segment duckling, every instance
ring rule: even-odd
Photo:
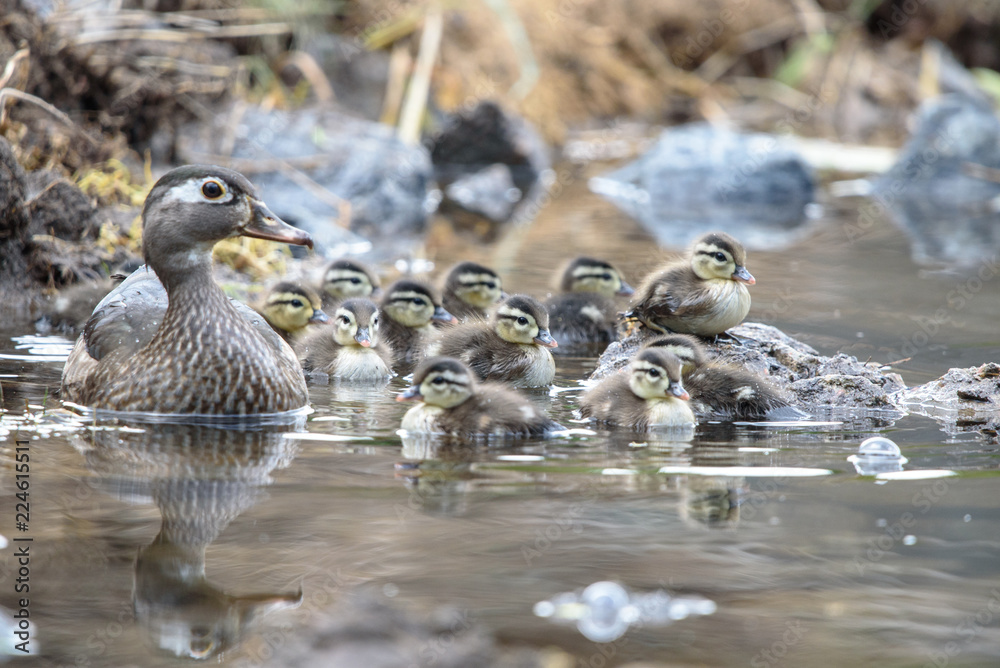
[[[252,307],[264,317],[271,326],[286,342],[290,342],[294,336],[301,334],[309,324],[329,323],[329,317],[321,308],[321,300],[317,293],[310,288],[294,282],[284,281],[273,286],[262,300]]]
[[[605,261],[587,257],[576,257],[561,273],[559,288],[563,294],[554,295],[547,300],[546,305],[550,319],[550,329],[554,337],[565,345],[585,343],[609,343],[616,339],[616,325],[618,313],[614,300],[615,295],[627,296],[633,294],[634,290],[623,278],[621,272]]]
[[[453,267],[446,276],[442,293],[442,304],[444,308],[457,317],[460,322],[472,320],[484,320],[488,318],[490,308],[504,296],[500,277],[491,269],[473,262],[461,262]]]
[[[581,416],[638,430],[646,430],[652,427],[680,427],[695,424],[695,417],[688,403],[689,395],[683,386],[681,374],[682,363],[675,355],[664,349],[648,348],[639,351],[632,359],[628,367],[604,379],[581,398]]]
[[[325,373],[332,377],[354,381],[371,381],[388,380],[392,375],[392,352],[387,345],[380,344],[378,338],[380,319],[377,305],[364,297],[344,300],[334,313],[332,327],[319,328],[297,342],[295,350],[305,371]]]
[[[555,371],[554,359],[549,349],[558,345],[548,330],[548,314],[543,305],[528,295],[513,295],[499,304],[489,322],[471,322],[444,331],[429,347],[428,354],[455,357],[468,364],[481,380],[508,381],[516,386],[529,387],[547,386],[553,382]]]
[[[702,236],[692,245],[688,258],[680,262],[672,263],[648,277],[638,292],[630,311],[625,314],[626,318],[640,321],[645,326],[659,333],[677,332],[709,337],[717,336],[741,323],[749,311],[751,299],[746,286],[754,284],[755,280],[745,267],[746,255],[743,246],[728,234],[716,232]]]
[[[64,366],[61,391],[64,400],[108,410],[185,414],[251,414],[287,411],[305,406],[309,400],[303,372],[291,348],[252,309],[229,300],[212,278],[211,251],[216,242],[239,235],[310,246],[313,239],[306,233],[283,222],[260,200],[253,185],[240,173],[216,166],[190,165],[171,170],[156,182],[143,206],[143,251],[148,267],[137,270],[99,303]]]
[[[350,259],[342,258],[334,261],[325,268],[319,291],[322,295],[322,307],[328,309],[333,310],[339,302],[352,297],[366,297],[377,296],[379,289],[379,280],[377,274],[368,267],[361,263]]]
[[[417,362],[430,335],[434,333],[432,321],[456,323],[457,319],[442,307],[438,298],[432,288],[423,282],[407,279],[401,279],[392,284],[385,292],[380,305],[383,316],[381,337],[395,353],[394,368],[398,371],[408,370]]]
[[[407,411],[402,420],[402,428],[413,433],[441,433],[473,438],[477,436],[525,436],[538,435],[563,428],[533,406],[522,396],[500,384],[491,382],[479,383],[473,371],[460,360],[449,357],[435,357],[422,362],[414,372],[412,386],[397,396],[397,401],[417,400],[421,402]]]
[[[677,356],[683,364],[682,375],[685,386],[692,398],[692,403],[697,413],[730,419],[763,418],[778,409],[790,408],[790,404],[778,389],[768,381],[749,371],[727,364],[707,361],[703,347],[695,337],[682,334],[673,334],[654,338],[645,344],[644,349],[663,349]]]

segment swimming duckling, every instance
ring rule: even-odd
[[[381,328],[381,338],[393,350],[395,357],[394,368],[398,371],[408,370],[417,362],[430,335],[434,333],[432,321],[456,323],[457,319],[442,307],[436,294],[430,286],[422,282],[408,279],[400,279],[393,284],[386,290],[379,307],[384,316]]]
[[[555,372],[555,362],[549,349],[559,345],[548,331],[548,315],[542,303],[527,295],[513,295],[499,304],[489,322],[471,322],[444,331],[429,347],[428,354],[455,357],[468,364],[481,380],[506,381],[521,387],[537,387],[552,384]]]
[[[561,273],[559,288],[563,294],[553,295],[546,303],[550,319],[550,330],[555,338],[565,345],[584,343],[609,343],[616,339],[616,325],[618,313],[614,300],[615,295],[627,296],[634,293],[634,289],[625,281],[617,269],[605,261],[587,257],[576,257]]]
[[[660,348],[647,348],[639,351],[630,362],[629,367],[606,378],[581,397],[581,413],[583,417],[591,417],[601,421],[638,430],[644,430],[654,427],[680,427],[695,424],[695,417],[688,403],[689,396],[683,385],[681,374],[682,363],[674,354]]]
[[[435,357],[422,362],[414,373],[412,386],[396,397],[397,401],[418,400],[422,403],[409,409],[402,419],[402,428],[413,433],[443,433],[468,437],[485,436],[523,436],[538,435],[563,428],[533,406],[522,396],[498,383],[479,383],[471,369],[459,360],[451,357]]]
[[[702,236],[692,246],[687,259],[670,264],[648,277],[638,292],[630,311],[624,315],[628,318],[641,321],[646,327],[661,333],[673,332],[694,334],[705,337],[716,336],[741,323],[749,311],[751,298],[746,286],[754,284],[755,280],[745,267],[746,254],[742,245],[728,234],[717,232]]]
[[[504,296],[502,291],[501,280],[495,271],[477,263],[469,262],[461,262],[452,268],[446,276],[442,293],[442,304],[445,309],[454,315],[462,322],[470,320],[484,320],[488,318],[490,308]]]
[[[302,333],[309,324],[329,323],[328,315],[321,309],[321,299],[312,289],[294,282],[284,281],[273,286],[267,293],[264,299],[252,307],[264,317],[274,330],[286,341],[291,341],[292,337]]]
[[[332,377],[354,381],[369,381],[388,380],[392,375],[392,350],[378,340],[380,319],[377,305],[369,299],[356,298],[343,301],[334,312],[332,327],[318,328],[296,343],[295,350],[305,371],[325,373]]]
[[[325,268],[319,291],[323,297],[322,306],[332,311],[338,303],[346,299],[356,297],[370,297],[377,294],[379,290],[379,280],[377,274],[368,267],[361,263],[350,259],[342,258],[334,261]]]
[[[682,334],[672,334],[654,338],[645,344],[644,349],[656,348],[668,351],[680,359],[683,366],[682,374],[685,387],[692,397],[692,403],[697,412],[727,419],[744,419],[766,417],[773,411],[790,407],[789,402],[776,387],[766,380],[751,372],[728,364],[707,361],[703,347],[695,337]]]
[[[168,171],[153,187],[143,205],[143,252],[149,267],[137,270],[99,303],[64,366],[61,391],[63,400],[107,410],[183,414],[254,414],[280,412],[301,408],[309,402],[302,369],[291,348],[251,308],[228,299],[212,278],[212,247],[219,241],[239,235],[312,246],[310,235],[283,222],[259,199],[256,189],[244,176],[232,170],[210,165],[189,165]]]

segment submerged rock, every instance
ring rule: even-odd
[[[706,341],[705,348],[712,359],[754,371],[793,396],[793,404],[801,407],[828,406],[855,408],[899,410],[893,395],[906,387],[898,374],[886,372],[878,364],[861,362],[852,356],[841,354],[830,357],[823,356],[814,349],[771,326],[758,323],[744,323],[728,331],[740,339],[741,344],[725,340],[717,343]],[[648,340],[658,335],[643,327],[638,327],[621,340],[610,345],[601,357],[591,379],[596,381],[625,366],[633,354]]]
[[[911,238],[913,259],[922,263],[941,262],[968,266],[995,256],[1000,246],[1000,207],[996,204],[1000,193],[1000,178],[995,170],[1000,169],[1000,122],[989,104],[966,96],[952,95],[925,102],[916,116],[916,128],[901,152],[897,163],[874,183],[872,210],[887,209],[891,217]]]
[[[813,201],[815,188],[814,177],[809,166],[797,153],[783,145],[778,137],[762,134],[741,134],[703,124],[693,124],[664,131],[655,145],[637,160],[611,173],[591,179],[590,188],[642,223],[665,245],[687,244],[702,233],[717,229],[738,235],[748,247],[763,244],[773,248],[776,243],[789,243],[797,237],[806,218],[806,207]]]

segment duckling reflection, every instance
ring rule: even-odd
[[[200,659],[216,658],[235,648],[268,612],[298,606],[302,599],[302,591],[232,594],[213,584],[205,575],[206,549],[235,518],[258,502],[261,487],[271,483],[271,472],[289,465],[295,454],[294,442],[279,435],[290,427],[263,427],[252,432],[199,425],[155,425],[138,434],[114,430],[94,432],[90,438],[76,438],[73,445],[85,455],[89,469],[101,477],[101,487],[128,503],[153,501],[163,515],[160,530],[151,544],[140,549],[134,566],[133,603],[137,622],[151,644],[161,652],[180,657]]]

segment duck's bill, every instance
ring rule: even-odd
[[[548,330],[539,330],[538,335],[532,340],[537,344],[546,347],[553,348],[558,347],[558,343],[551,335]]]
[[[635,290],[632,286],[624,281],[622,281],[620,286],[615,294],[621,296],[629,296],[634,294]]]
[[[670,385],[669,390],[668,390],[671,395],[680,399],[686,401],[690,399],[689,393],[684,389],[682,385],[674,383]]]
[[[755,284],[756,280],[744,266],[737,266],[732,275],[732,279],[749,285]]]
[[[308,322],[312,324],[321,324],[329,322],[329,316],[325,312],[320,309],[314,309],[313,315],[309,318]]]
[[[411,386],[396,396],[396,401],[399,402],[422,399],[422,396],[420,392],[419,386]]]
[[[458,322],[456,317],[441,307],[436,307],[432,316],[432,320],[435,320],[454,324]]]
[[[252,218],[249,224],[241,230],[241,234],[244,236],[298,245],[303,245],[313,249],[313,241],[310,235],[304,231],[286,223],[271,211],[262,201],[251,199],[252,213]]]
[[[363,347],[368,348],[372,346],[372,340],[368,328],[359,328],[354,338],[359,345]]]

